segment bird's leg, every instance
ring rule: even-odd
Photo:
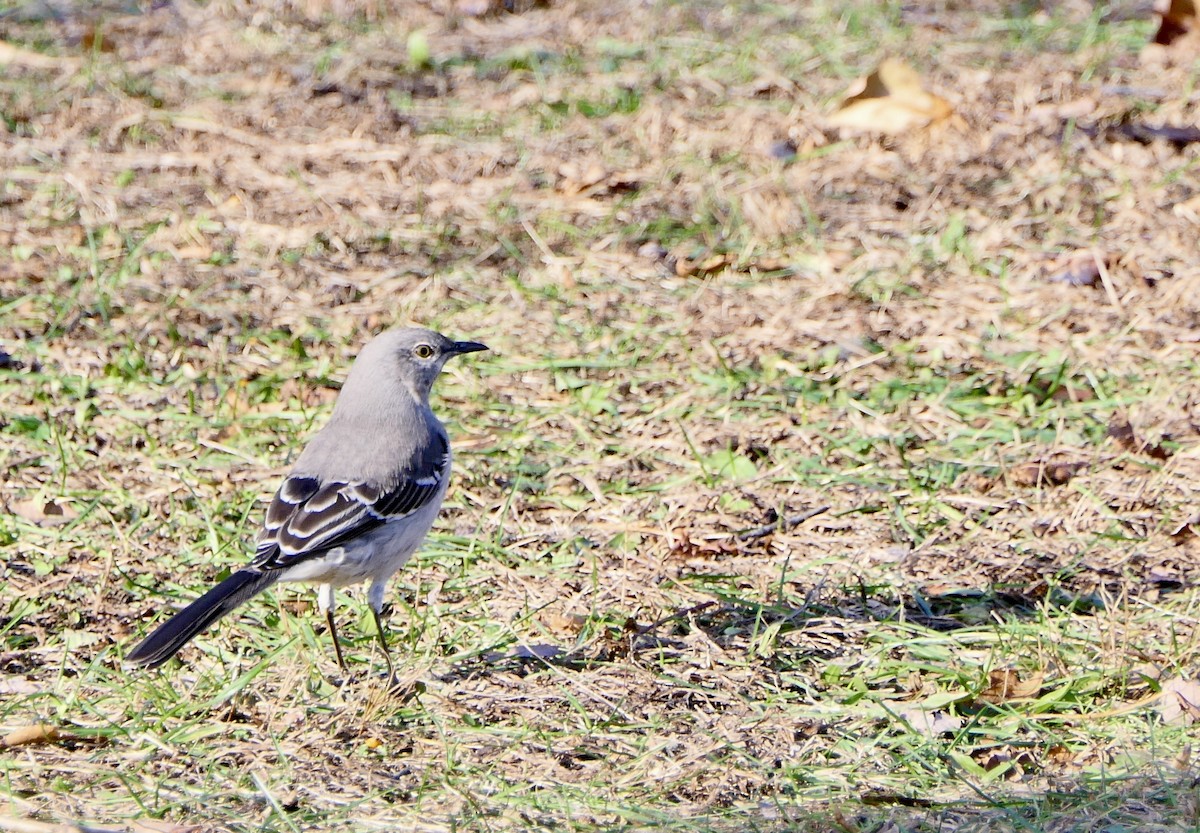
[[[377,630],[378,641],[381,647],[387,665],[389,685],[393,685],[396,680],[393,662],[386,642],[383,623],[381,617],[380,612],[372,609],[373,615]]]
[[[375,580],[371,583],[368,593],[368,603],[372,611],[377,631],[377,636],[388,668],[388,687],[395,685],[396,681],[394,667],[386,641],[384,628],[381,614],[385,585],[383,581]]]
[[[347,668],[339,642],[332,608],[325,610],[326,621],[339,666],[343,673],[347,673]]]
[[[321,584],[318,591],[318,606],[324,612],[330,637],[332,641],[338,663],[343,674],[347,674],[347,668],[340,645],[337,634],[333,610],[334,604],[334,588],[329,584]]]

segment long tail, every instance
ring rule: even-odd
[[[222,617],[269,587],[278,580],[279,574],[274,571],[262,573],[250,570],[241,570],[234,573],[162,624],[127,656],[128,661],[154,668],[164,663],[194,637]]]

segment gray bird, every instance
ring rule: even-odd
[[[231,611],[279,581],[318,582],[318,603],[325,616],[341,669],[346,667],[337,637],[333,611],[335,588],[371,580],[367,596],[391,678],[393,667],[380,618],[386,582],[410,558],[428,532],[442,504],[449,478],[451,454],[446,430],[428,405],[431,388],[446,361],[454,356],[488,349],[481,343],[450,340],[432,330],[405,328],[386,331],[367,344],[353,365],[326,426],[312,438],[270,503],[252,561],[163,623],[128,655],[127,660],[150,667],[160,666],[199,633]]]

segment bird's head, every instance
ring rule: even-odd
[[[386,331],[375,338],[364,347],[356,360],[346,385],[369,389],[374,386],[388,386],[398,383],[422,403],[426,403],[433,384],[446,362],[454,356],[488,349],[484,344],[468,341],[454,341],[436,332],[422,328],[400,328]]]

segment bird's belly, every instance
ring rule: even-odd
[[[425,537],[437,513],[437,502],[403,518],[387,522],[344,546],[335,548],[320,557],[307,560],[285,570],[280,577],[281,581],[295,581],[321,583],[340,587],[368,580],[385,581],[406,563]]]

